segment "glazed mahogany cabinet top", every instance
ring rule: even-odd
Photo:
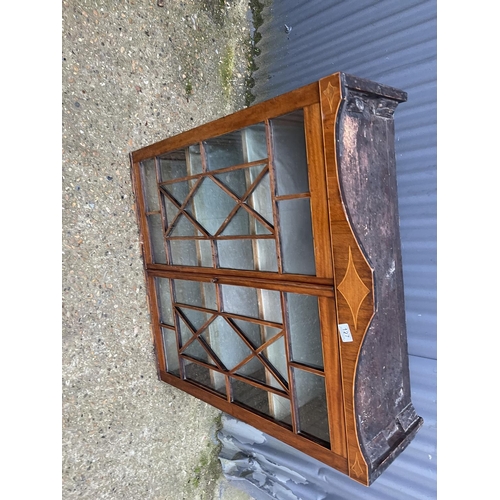
[[[130,155],[159,375],[160,379],[250,424],[338,470],[364,485],[370,485],[409,443],[423,422],[411,405],[397,203],[393,116],[397,104],[406,100],[405,92],[338,72],[306,86],[135,151]]]

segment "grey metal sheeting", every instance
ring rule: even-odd
[[[221,434],[224,444],[221,456],[230,459],[235,449],[240,451],[238,467],[230,460],[224,460],[226,475],[258,487],[252,494],[257,498],[341,499],[436,499],[436,136],[436,1],[396,0],[317,1],[277,0],[263,11],[264,23],[259,29],[262,38],[258,46],[262,53],[255,59],[259,69],[254,73],[256,103],[309,83],[334,72],[341,71],[399,88],[408,93],[408,101],[399,105],[395,114],[397,174],[407,323],[411,376],[412,397],[416,410],[425,420],[424,426],[410,445],[369,489],[364,487],[309,457],[233,419],[225,418]]]

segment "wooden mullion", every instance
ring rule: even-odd
[[[305,198],[309,198],[312,196],[311,195],[309,192],[306,193],[292,194],[286,195],[275,196],[276,201],[290,200],[294,199]]]
[[[292,428],[294,433],[298,435],[299,429],[299,420],[298,405],[296,400],[293,375],[293,371],[291,365],[291,341],[289,333],[290,331],[288,321],[288,313],[287,302],[284,291],[280,293],[280,294],[284,328],[285,348],[288,376],[288,380],[290,399]]]
[[[245,203],[243,203],[240,205],[263,225],[273,234],[275,232],[275,228],[267,222],[268,221],[264,218],[257,212],[251,207]]]
[[[227,187],[215,177],[211,177],[212,181],[216,184],[234,200],[237,204],[231,211],[219,229],[215,234],[215,236],[219,236],[224,230],[232,218],[241,207],[247,210],[252,216],[256,218],[272,232],[274,232],[274,228],[254,210],[245,203],[245,202],[250,195],[264,176],[268,169],[266,166],[249,187],[241,198],[238,197]]]
[[[268,172],[269,168],[268,164],[266,164],[262,170],[247,189],[243,196],[241,198],[242,201],[246,202],[248,198],[266,174]]]
[[[265,368],[274,375],[272,379],[277,381],[282,387],[284,391],[288,394],[290,394],[290,391],[289,386],[269,360],[265,357],[260,355],[256,357],[260,360],[260,362],[264,364]],[[266,375],[267,377],[267,373],[266,371]]]
[[[255,349],[248,339],[246,337],[235,324],[231,321],[227,321],[231,319],[231,318],[227,316],[223,316],[226,320],[227,324],[228,323],[241,339],[253,353],[256,353]]]
[[[174,305],[176,308],[178,307],[191,309],[209,313],[227,318],[232,319],[232,318],[255,323],[271,327],[282,330],[284,325],[277,323],[266,320],[254,318],[246,316],[223,312],[222,311],[218,312],[208,309],[202,307],[183,304],[179,303],[175,303]]]
[[[180,351],[181,347],[181,340],[180,325],[179,321],[181,321],[178,316],[175,306],[175,287],[174,280],[170,278],[170,289],[172,305],[172,310],[173,320],[175,328],[177,345],[177,351],[179,367],[179,375],[182,380],[185,375],[183,362]]]
[[[291,367],[295,368],[323,377],[325,377],[325,372],[321,369],[316,368],[303,364],[296,362],[290,361],[290,363],[289,363]]]
[[[276,250],[278,269],[278,273],[282,275],[283,271],[281,250],[280,239],[280,233],[279,214],[277,206],[276,197],[277,193],[276,188],[276,182],[274,170],[274,153],[272,143],[272,136],[271,127],[269,120],[265,120],[266,134],[266,140],[268,153],[269,163],[268,162],[271,195],[274,229],[273,227],[275,238]]]
[[[200,173],[159,182],[159,186],[161,187],[165,185],[169,185],[174,184],[178,182],[199,179],[209,176],[212,176],[221,174],[236,170],[249,168],[253,166],[262,165],[268,163],[268,158],[265,158],[257,160],[251,162],[247,162],[240,164],[215,170],[204,170]],[[202,154],[202,169],[204,163]]]
[[[216,366],[197,359],[185,354],[182,354],[182,359],[184,359],[204,367],[215,371],[219,373],[223,374],[227,373],[226,370],[220,368]],[[188,380],[192,380],[190,379],[185,379]]]
[[[327,187],[326,168],[324,154],[323,133],[321,119],[321,108],[318,103],[304,108],[304,125],[308,163],[308,176],[310,192],[310,205],[316,273],[317,276],[331,278],[333,287],[333,267],[331,234],[329,220],[329,207]]]
[[[284,335],[284,331],[282,329],[281,331],[270,339],[266,341],[258,347],[255,351],[256,354],[259,354],[268,347]]]
[[[245,377],[234,373],[230,375],[231,377],[246,383],[253,386],[275,394],[283,397],[286,399],[290,399],[287,393],[278,389]]]
[[[248,355],[241,361],[230,370],[228,371],[229,375],[232,375],[238,370],[245,364],[250,361],[254,356],[255,358],[255,354],[252,348],[252,352]]]
[[[202,172],[205,173],[208,171],[207,159],[206,154],[205,148],[202,140],[199,143],[200,148],[200,152],[202,164]]]
[[[167,228],[167,219],[163,203],[161,197],[159,186],[160,178],[160,161],[157,156],[155,159],[155,165],[156,189],[159,207],[160,207],[160,213],[162,225],[163,240],[163,244],[167,263],[171,264],[170,245],[166,242]]]
[[[347,449],[346,426],[344,408],[344,401],[341,360],[340,355],[340,343],[338,329],[338,322],[336,313],[335,300],[319,297],[318,301],[321,329],[321,337],[325,378],[325,383],[326,399],[328,411],[328,416],[331,450],[339,455],[347,457]]]
[[[187,347],[193,343],[195,339],[199,337],[199,335],[203,333],[210,324],[216,319],[216,315],[214,315],[205,322],[199,330],[195,331],[188,325],[187,325],[192,334],[192,338],[191,338],[180,348],[179,352],[184,352]],[[179,315],[181,315],[189,324],[189,321],[177,305],[176,309]]]
[[[192,329],[186,317],[178,307],[174,306],[175,308],[175,313],[179,316],[183,318],[184,322],[184,323],[188,328],[192,335],[192,337],[185,343],[180,347],[179,348],[179,353],[181,353],[194,342],[195,339],[197,338],[196,331]],[[179,328],[179,340],[181,340],[180,331],[180,325]],[[181,345],[179,342],[179,346]]]
[[[241,315],[234,314],[232,313],[227,313],[223,312],[225,313],[220,313],[221,316],[231,319],[232,318],[241,320],[255,323],[260,324],[265,326],[269,326],[274,328],[281,329],[283,328],[283,325],[277,324],[277,323],[266,320],[253,318]]]
[[[213,240],[222,240],[245,239],[253,240],[264,239],[274,239],[274,234],[249,234],[251,235],[223,236],[219,236],[215,237],[215,236],[210,237],[200,236],[167,236],[167,240],[204,240],[208,241]]]
[[[214,360],[216,364],[221,370],[226,371],[228,370],[226,368],[220,359],[217,355],[211,348],[204,338],[199,335],[197,337],[199,342],[205,350],[210,357]],[[202,333],[204,332],[200,332],[200,334]]]
[[[173,224],[169,227],[169,231],[173,230],[171,226],[175,223],[175,222],[181,213],[189,219],[191,223],[195,225],[199,232],[208,237],[210,236],[203,226],[201,226],[199,222],[190,215],[185,210],[181,210],[174,218],[174,222],[171,223]],[[180,206],[175,199],[171,194],[164,190],[163,191],[167,196],[170,201],[180,210],[181,204]],[[191,192],[192,190],[195,188],[191,188]]]
[[[241,203],[239,199],[235,199],[232,195],[233,200],[237,201],[236,202],[235,206],[233,207],[222,224],[213,236],[217,238],[224,230],[233,217],[239,209],[241,205]]]
[[[178,209],[179,211],[174,218],[169,226],[165,232],[167,234],[172,231],[174,227],[177,220],[181,214],[185,215],[191,222],[195,224],[200,231],[207,236],[210,236],[199,223],[195,219],[191,217],[189,213],[185,211],[185,208],[189,202],[192,198],[193,194],[198,188],[201,182],[199,179],[193,186],[188,193],[183,203],[179,205],[173,196],[169,192],[164,189],[162,189],[163,192]]]

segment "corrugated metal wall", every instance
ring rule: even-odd
[[[408,102],[399,105],[395,114],[396,146],[400,216],[412,397],[416,410],[425,420],[424,426],[407,449],[370,488],[366,488],[314,460],[231,418],[225,418],[221,436],[224,446],[221,457],[231,458],[238,451],[239,461],[223,461],[227,475],[253,488],[252,494],[257,498],[340,499],[364,499],[396,500],[436,498],[436,127],[436,1],[366,0],[337,1],[275,0],[263,13],[265,23],[259,28],[262,38],[258,45],[262,52],[256,59],[254,94],[259,102],[306,84],[339,70],[402,89],[408,93]]]

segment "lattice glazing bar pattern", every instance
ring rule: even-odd
[[[307,166],[305,154],[304,118],[302,109],[286,115],[180,149],[142,162],[142,175],[146,205],[149,234],[154,263],[182,266],[194,266],[314,275],[315,271]],[[297,241],[290,241],[289,231],[298,236]],[[276,158],[275,168],[269,158]]]
[[[327,446],[330,440],[319,323],[318,299],[314,296],[240,286],[156,277],[158,309],[161,324],[167,372],[211,391],[230,402],[246,406],[289,427],[299,433]],[[307,337],[294,334],[302,327],[305,320],[316,326]]]
[[[411,405],[396,194],[393,111],[407,96],[402,91],[340,73],[336,73],[304,87],[146,147],[132,153],[133,176],[160,379],[235,416],[330,465],[363,484],[370,485],[411,441],[423,422]]]

